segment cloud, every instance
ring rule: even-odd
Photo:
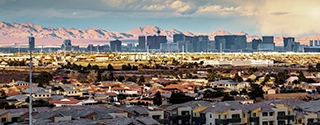
[[[270,14],[274,15],[278,15],[279,16],[289,14],[289,12],[275,12]]]
[[[170,6],[171,8],[176,9],[177,12],[184,12],[188,11],[191,7],[190,3],[183,2],[183,1],[178,0],[173,2],[172,2]]]
[[[223,16],[234,15],[247,16],[251,16],[258,15],[258,13],[253,10],[244,9],[242,6],[234,7],[224,7],[220,5],[208,5],[206,6],[200,6],[198,9],[197,13],[215,13]]]
[[[26,8],[28,9],[19,10],[11,11],[13,10],[7,11],[3,11],[5,12],[0,13],[0,16],[5,18],[9,18],[24,17],[22,18],[29,17],[33,17],[38,18],[40,17],[45,18],[43,17],[52,18],[86,18],[99,17],[105,14],[104,12],[89,10],[84,10],[66,9],[58,9],[52,8],[44,9],[32,9]]]
[[[157,11],[165,9],[167,7],[163,5],[151,5],[149,6],[145,6],[141,9],[144,10],[159,10]]]
[[[320,32],[320,22],[319,24],[320,16],[320,0],[309,0],[305,1],[297,0],[269,0],[264,3],[258,8],[261,15],[257,16],[259,23],[258,27],[262,34],[276,34],[291,35],[293,36]]]

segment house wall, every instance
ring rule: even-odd
[[[0,123],[1,123],[3,118],[7,119],[4,121],[7,122],[8,122],[8,120],[10,112],[8,112],[0,116]]]
[[[66,116],[62,117],[54,117],[54,121],[53,122],[65,121],[72,120],[72,117],[70,116]]]
[[[178,115],[182,115],[183,110],[184,111],[188,111],[190,116],[191,114],[191,107],[179,107],[178,110]]]
[[[307,116],[306,114],[304,120],[303,118],[303,123],[306,125],[308,124],[308,119],[313,119],[313,122],[318,122],[317,119],[317,115],[312,113],[307,113]]]
[[[122,113],[109,113],[110,115],[115,116],[119,116],[122,117],[120,116],[124,117],[128,117],[128,113],[124,112]]]
[[[216,114],[214,113],[209,112],[205,114],[206,120],[206,125],[215,125],[215,121],[216,117],[215,118]],[[211,117],[210,118],[210,116],[211,116]]]
[[[16,117],[19,118],[21,118],[19,117],[25,113],[22,112],[20,113],[10,113],[8,116],[8,122],[12,122],[12,118]]]
[[[147,116],[151,117],[157,115],[161,117],[158,119],[164,119],[164,112],[162,111],[148,111],[149,113],[149,115]]]

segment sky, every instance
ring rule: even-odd
[[[256,35],[281,35],[300,36],[314,34],[320,32],[320,0],[0,0],[0,21],[22,23],[29,22],[47,27],[49,26],[58,27],[85,29],[90,28],[99,28],[111,31],[125,32],[138,27],[143,27],[147,25],[154,25],[166,30],[173,28],[182,31],[186,30],[194,32],[205,33],[209,33],[218,30],[226,30],[232,33],[242,31]]]

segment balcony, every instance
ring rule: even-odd
[[[311,123],[307,123],[307,125],[319,125],[319,123],[315,122]]]
[[[206,122],[206,118],[204,117],[193,117],[192,120],[196,122]]]
[[[223,124],[236,123],[241,123],[241,118],[235,118],[233,119],[215,119],[216,124]]]
[[[293,120],[294,118],[294,116],[292,115],[285,115],[283,116],[277,116],[277,120]]]
[[[259,123],[259,117],[251,117],[247,119],[249,120],[248,121],[252,122],[256,122]]]
[[[229,123],[241,123],[241,118],[231,118],[233,119],[228,119]]]
[[[216,124],[228,124],[228,122],[229,124],[228,119],[215,119]]]
[[[176,116],[169,116],[169,119],[172,120],[190,120],[191,119],[190,115],[178,115]]]

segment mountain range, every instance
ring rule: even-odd
[[[67,28],[45,27],[31,23],[23,23],[21,24],[13,22],[0,22],[0,44],[10,44],[15,43],[22,44],[26,44],[27,42],[26,38],[32,34],[36,37],[37,42],[35,43],[38,45],[61,45],[63,39],[71,39],[73,44],[83,45],[92,44],[102,44],[107,43],[112,40],[118,39],[126,41],[137,41],[138,37],[142,35],[147,36],[152,35],[156,35],[158,30],[161,33],[159,34],[167,36],[168,40],[172,41],[174,34],[178,34],[182,33],[189,36],[202,35],[208,35],[210,40],[214,40],[215,35],[232,35],[230,34],[239,35],[247,35],[247,41],[249,42],[253,39],[261,38],[261,36],[253,35],[240,31],[235,33],[231,33],[227,31],[223,30],[216,30],[210,33],[199,33],[188,31],[180,31],[176,29],[172,29],[166,30],[160,28],[156,26],[148,25],[144,27],[140,27],[130,30],[126,32],[118,32],[110,31],[98,28],[90,28],[82,30],[81,29]],[[318,39],[320,36],[320,34],[316,34],[312,35],[298,38],[295,39],[302,44],[309,44],[309,39]],[[274,40],[275,40],[276,45],[283,45],[283,36],[275,36]]]

